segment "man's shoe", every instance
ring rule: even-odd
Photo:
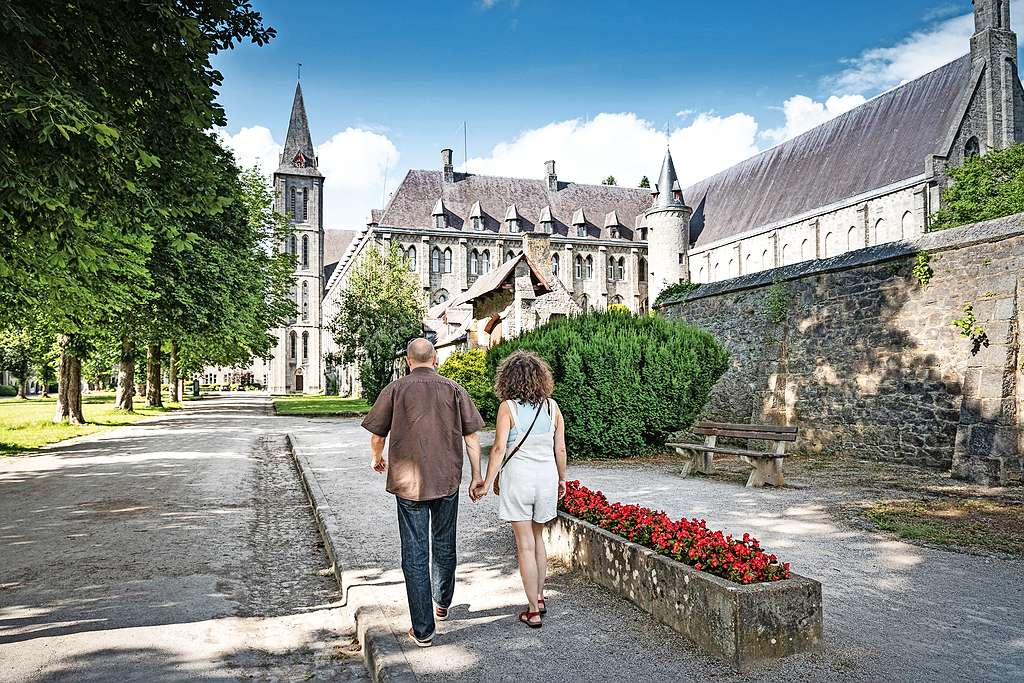
[[[408,634],[418,647],[424,648],[431,647],[434,634],[432,634],[425,639],[421,639],[416,636],[414,632],[414,629],[410,628]]]
[[[435,613],[436,619],[440,621],[444,621],[448,619],[449,615],[449,609],[437,606],[435,609]]]

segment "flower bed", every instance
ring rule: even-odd
[[[738,540],[722,532],[709,530],[704,520],[670,519],[666,513],[639,506],[610,503],[603,493],[586,488],[577,481],[568,482],[566,495],[560,502],[560,510],[694,568],[740,584],[747,584],[779,581],[791,578],[790,563],[780,563],[775,555],[766,553],[755,539],[746,533]]]

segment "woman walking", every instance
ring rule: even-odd
[[[551,369],[543,359],[531,352],[517,351],[506,358],[497,370],[496,393],[501,402],[497,417],[495,441],[490,453],[485,481],[476,491],[478,498],[492,488],[499,497],[499,518],[511,522],[515,538],[520,572],[528,604],[527,610],[519,614],[519,620],[532,628],[540,628],[546,610],[544,598],[547,558],[542,534],[544,525],[557,515],[557,501],[564,495],[567,456],[562,415],[557,404],[551,397],[554,387]]]

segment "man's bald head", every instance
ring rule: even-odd
[[[436,354],[433,344],[427,338],[418,338],[409,342],[407,346],[407,357],[410,368],[414,367],[433,366]]]

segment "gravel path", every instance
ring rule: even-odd
[[[475,505],[462,496],[459,536],[460,566],[452,621],[441,624],[435,647],[421,650],[403,642],[410,665],[423,680],[666,680],[837,681],[1024,680],[1024,562],[963,555],[917,547],[864,531],[838,527],[828,513],[829,496],[818,490],[748,490],[731,482],[679,478],[671,465],[570,466],[570,476],[605,491],[611,499],[643,503],[678,516],[705,516],[713,525],[735,532],[751,531],[769,548],[792,562],[796,571],[824,583],[825,649],[820,655],[800,655],[740,678],[624,601],[572,575],[558,574],[550,580],[550,613],[542,631],[531,631],[516,623],[513,615],[523,608],[509,527],[497,521],[493,497]],[[347,534],[338,542],[354,580],[346,601],[350,608],[367,601],[382,601],[398,633],[409,626],[398,556],[398,536],[393,497],[385,493],[383,479],[369,471],[367,437],[355,420],[309,420],[294,426],[295,442],[310,456],[318,478]]]
[[[269,415],[269,400],[253,397],[203,401],[186,410],[33,454],[0,460],[0,681],[226,681],[365,680],[366,672],[351,645],[353,635],[343,627],[334,578],[317,575],[328,563],[283,438],[289,424]]]

